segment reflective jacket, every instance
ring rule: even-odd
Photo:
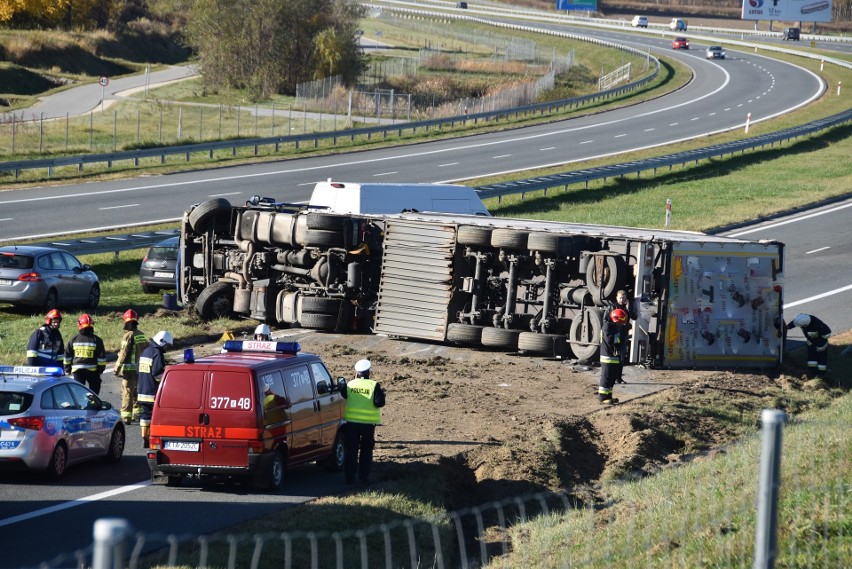
[[[627,325],[615,323],[608,319],[603,322],[601,332],[600,355],[600,362],[603,364],[618,364],[622,363],[622,352],[627,342]]]
[[[114,368],[115,376],[125,378],[134,377],[138,369],[139,358],[147,343],[147,338],[144,333],[137,329],[126,331],[122,338],[121,345]]]
[[[65,351],[64,364],[66,373],[73,373],[79,371],[85,371],[102,374],[106,366],[106,354],[102,339],[95,335],[92,327],[85,327],[69,341]]]
[[[346,406],[344,418],[347,422],[381,425],[381,414],[380,407],[384,405],[384,393],[380,385],[373,380],[364,378],[357,378],[347,382],[345,390]]]
[[[34,331],[29,340],[27,348],[27,353],[28,365],[33,366],[63,366],[65,349],[63,340],[61,334],[58,329],[54,329],[48,325],[43,325]]]
[[[165,363],[163,354],[164,349],[150,341],[142,353],[139,360],[138,381],[138,395],[137,400],[142,403],[153,403],[156,395],[160,380],[165,369]]]

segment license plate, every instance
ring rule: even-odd
[[[165,441],[163,446],[164,450],[186,451],[193,452],[198,452],[200,446],[199,442],[171,441]]]
[[[12,285],[12,281],[7,279],[0,279],[0,286],[10,286]]]
[[[18,447],[21,441],[19,440],[15,440],[11,441],[0,441],[0,450],[9,450],[14,449]]]
[[[174,278],[174,273],[168,272],[155,272],[154,275],[155,278]]]

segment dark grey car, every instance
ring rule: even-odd
[[[101,291],[98,278],[88,265],[83,264],[72,254],[57,248],[33,246],[0,246],[0,302],[36,307],[48,311],[59,306],[85,306],[93,309],[99,305]]]
[[[175,276],[178,254],[179,237],[175,236],[161,241],[150,247],[140,266],[140,281],[143,292],[152,293],[161,290],[169,290],[177,288]]]

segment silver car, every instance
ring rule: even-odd
[[[726,59],[726,54],[724,50],[721,46],[710,46],[706,49],[705,56],[706,59]]]
[[[50,247],[28,246],[0,246],[0,302],[31,306],[47,311],[62,306],[84,306],[95,309],[100,301],[101,292],[98,278],[88,265],[83,264],[75,257],[66,251]]]
[[[60,367],[0,366],[0,470],[30,470],[43,472],[50,479],[60,479],[68,466],[91,459],[101,459],[109,463],[119,462],[124,452],[125,444],[125,430],[119,414],[109,402],[103,401],[86,387],[64,374]]]

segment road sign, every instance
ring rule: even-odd
[[[102,87],[106,87],[109,83],[109,78],[105,76],[103,76],[99,78],[99,83]]]

